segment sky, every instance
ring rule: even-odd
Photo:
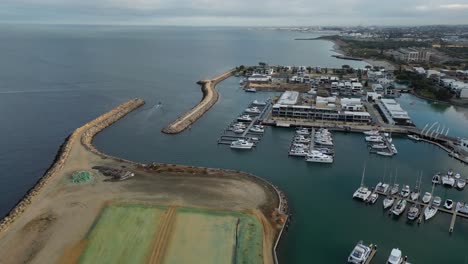
[[[394,0],[388,1],[368,0],[222,0],[0,0],[0,23],[78,24],[154,25],[224,26],[274,26],[355,25],[422,25],[445,24],[468,24],[468,0]]]

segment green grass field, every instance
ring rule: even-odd
[[[98,263],[102,264],[129,263],[144,263],[150,246],[157,228],[157,221],[164,211],[164,207],[158,207],[139,205],[111,205],[104,208],[97,222],[87,237],[87,245],[79,260],[79,263]]]

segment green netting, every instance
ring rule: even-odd
[[[71,178],[71,182],[74,183],[84,183],[89,181],[93,178],[91,173],[87,171],[78,171],[74,173],[73,174]]]

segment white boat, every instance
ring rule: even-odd
[[[394,144],[391,144],[391,149],[394,154],[397,154],[398,152]]]
[[[307,148],[310,146],[307,144],[299,143],[295,143],[295,141],[292,145],[293,148]]]
[[[372,192],[366,187],[364,185],[364,180],[366,167],[364,164],[363,173],[362,175],[360,187],[354,192],[353,197],[353,198],[362,199],[360,200],[365,201],[368,199]]]
[[[252,149],[254,143],[248,141],[243,139],[239,139],[237,140],[232,142],[230,146],[231,148],[236,149]]]
[[[325,148],[316,148],[314,149],[324,154],[330,155],[334,155],[334,151],[333,149],[324,147]]]
[[[394,195],[398,193],[399,189],[399,184],[397,184],[395,183],[392,187],[390,191],[391,195]]]
[[[431,206],[427,206],[424,211],[424,219],[427,220],[428,220],[433,217],[437,213],[438,209],[437,207]]]
[[[380,196],[376,193],[372,193],[368,200],[369,203],[374,204],[375,204],[379,197]]]
[[[453,207],[453,200],[449,199],[447,199],[444,204],[444,207],[449,210],[451,210]]]
[[[301,143],[310,143],[311,141],[311,139],[309,138],[307,138],[301,135],[300,135],[298,137],[297,135],[294,139],[294,142]]]
[[[387,196],[383,201],[383,205],[384,209],[390,208],[393,204],[395,200],[393,197],[389,196]]]
[[[348,258],[348,263],[357,264],[365,264],[368,259],[372,250],[369,246],[364,245],[362,241],[359,241],[352,251]]]
[[[385,156],[390,157],[394,155],[394,153],[392,152],[381,151],[377,151],[376,154],[383,156]]]
[[[420,207],[415,204],[412,206],[411,206],[408,212],[407,216],[409,220],[414,220],[419,217],[420,213]]]
[[[393,248],[395,249],[392,249],[391,253],[387,261],[387,264],[401,264],[403,262],[402,251],[397,248]]]
[[[410,135],[412,134],[408,135],[408,138],[412,139],[416,141],[419,141],[420,140],[419,136],[415,135]]]
[[[440,207],[442,200],[440,196],[435,196],[433,200],[433,201],[432,205],[435,206]]]
[[[243,112],[249,113],[253,113],[257,114],[261,112],[261,110],[257,107],[253,106],[255,107],[245,109],[245,111]]]
[[[266,105],[266,102],[258,101],[259,100],[254,100],[253,103],[255,105],[263,106]]]
[[[237,134],[242,134],[245,130],[241,128],[233,128],[233,132]]]
[[[263,127],[256,125],[254,125],[254,126],[250,128],[250,131],[254,133],[264,133],[264,131],[265,131]]]
[[[333,157],[329,155],[324,154],[318,151],[313,151],[306,156],[306,161],[308,162],[327,163],[333,163]]]
[[[461,190],[465,187],[466,183],[466,180],[465,179],[461,179],[461,178],[457,180],[457,188]]]
[[[387,192],[389,188],[389,184],[380,182],[376,185],[375,190],[382,193],[387,193]]]
[[[408,185],[404,185],[402,188],[402,189],[400,193],[400,194],[403,198],[407,198],[410,194],[410,187]]]
[[[398,199],[396,203],[392,210],[392,213],[397,216],[401,215],[401,213],[403,213],[406,207],[407,203],[408,202],[404,199]]]
[[[297,149],[292,149],[289,153],[289,155],[294,156],[304,157],[308,155],[309,153],[305,149],[301,148],[295,148]]]
[[[252,120],[251,116],[249,115],[242,115],[236,119],[239,121],[248,122],[249,122],[253,121]]]
[[[456,173],[454,177],[457,179],[460,179],[461,177],[460,173]]]
[[[449,169],[447,173],[448,176],[453,176],[453,170],[451,169]]]
[[[296,130],[296,134],[301,135],[310,135],[310,131],[308,129],[304,128],[302,129],[300,129]]]
[[[420,195],[419,190],[414,190],[412,193],[411,191],[410,198],[412,201],[417,201]]]
[[[375,136],[379,135],[379,131],[377,130],[372,130],[368,131],[364,131],[363,133],[367,136]]]
[[[254,88],[249,88],[245,89],[246,92],[250,92],[255,93],[256,91],[256,89]]]
[[[434,175],[432,179],[432,183],[435,184],[439,184],[441,180],[440,175],[439,173],[438,173]]]
[[[422,199],[423,203],[427,203],[425,204],[429,203],[432,197],[432,194],[428,192],[425,192],[425,193]]]
[[[461,202],[457,202],[456,209],[457,212],[465,214],[468,214],[468,203]]]
[[[314,142],[321,145],[328,146],[333,146],[333,142],[329,140],[323,139],[315,139]]]
[[[443,177],[442,175],[442,184],[448,186],[453,187],[455,184],[455,179],[452,177],[448,175],[444,175]]]
[[[367,142],[371,142],[382,143],[383,141],[383,137],[379,136],[366,136],[365,139]]]
[[[374,144],[370,146],[372,147],[370,148],[377,149],[387,149],[387,146],[384,144]]]

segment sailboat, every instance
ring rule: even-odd
[[[353,197],[354,198],[360,199],[363,201],[367,201],[372,192],[366,187],[364,185],[364,181],[366,165],[364,163],[363,175],[362,173],[361,183],[360,187],[354,192]]]
[[[399,184],[396,183],[397,176],[397,172],[396,171],[395,177],[394,184],[391,189],[390,192],[391,195],[394,195],[398,193],[399,189]]]
[[[413,191],[412,191],[410,195],[410,199],[413,201],[417,201],[420,195],[420,188],[422,176],[422,172],[421,171],[421,175],[418,182],[418,178],[417,178],[415,187]]]
[[[425,220],[429,220],[430,218],[434,217],[438,210],[437,206],[436,208],[432,203],[430,205],[425,208],[424,212],[424,216]],[[432,197],[435,185],[433,183],[432,192],[430,194],[431,198]]]

